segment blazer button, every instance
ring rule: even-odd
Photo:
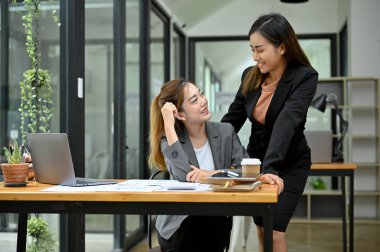
[[[175,150],[172,154],[172,158],[177,158],[178,156],[178,152],[176,151]]]

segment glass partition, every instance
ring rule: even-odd
[[[331,54],[331,39],[299,39],[301,45],[311,64],[316,70],[319,74],[319,79],[324,78],[329,78],[332,76],[331,69],[331,61],[332,63]],[[308,111],[307,118],[307,122],[305,126],[305,130],[327,130],[331,129],[331,110],[327,109],[326,113],[322,113],[311,106]]]
[[[172,45],[171,72],[171,78],[186,78],[185,60],[186,56],[185,57],[186,51],[185,53],[186,47],[186,39],[185,35],[181,32],[180,28],[175,25],[175,23],[172,27],[172,35],[173,33],[172,40]]]
[[[245,41],[214,41],[196,42],[195,47],[195,82],[204,91],[209,103],[209,108],[212,115],[211,121],[219,121],[227,111],[229,106],[232,102],[239,87],[241,75],[245,68],[254,64],[249,46],[249,40]],[[238,133],[242,143],[246,146],[248,143],[250,128],[247,122]]]
[[[113,123],[114,119],[113,110],[113,1],[86,0],[85,3],[85,87],[84,91],[85,103],[85,165],[86,177],[97,178],[113,178]],[[113,248],[113,215],[91,215],[87,214],[85,218],[86,237],[85,242],[86,251],[111,251]]]
[[[331,69],[331,39],[299,39],[300,44],[308,58],[312,66],[316,69],[319,74],[319,78],[328,78],[332,76]]]
[[[151,11],[150,21],[151,37],[150,51],[151,65],[151,79],[150,83],[151,97],[149,104],[150,104],[154,97],[159,94],[160,89],[165,80],[164,79],[164,21],[153,11]]]
[[[127,0],[126,13],[126,35],[127,39],[126,48],[126,146],[126,173],[128,179],[132,179],[141,178],[139,159],[140,141],[140,85],[139,76],[140,72],[139,43],[139,31],[140,25],[139,18],[139,7],[140,1],[136,0]],[[141,217],[137,215],[128,215],[127,218],[127,226],[126,224],[127,235],[134,232],[144,224]]]
[[[86,1],[86,19],[85,28],[86,32],[85,53],[85,142],[86,176],[94,178],[113,178],[113,152],[118,150],[113,150],[114,128],[113,99],[114,93],[113,60],[113,3],[109,1],[91,0]],[[126,99],[125,103],[126,109],[126,173],[128,179],[140,178],[139,154],[139,146],[140,142],[139,135],[140,126],[139,87],[139,0],[126,0],[126,65]],[[113,249],[113,215],[86,215],[86,251],[98,250],[105,251]],[[127,236],[143,226],[142,218],[138,215],[126,215],[126,228]]]
[[[172,79],[180,78],[180,77],[184,78],[184,76],[180,76],[180,52],[180,43],[181,43],[179,35],[174,28],[172,34],[173,34],[172,39],[172,46],[171,63],[171,67]]]

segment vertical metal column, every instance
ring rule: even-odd
[[[173,36],[172,35],[172,31],[170,19],[166,19],[164,23],[164,37],[163,41],[164,45],[164,82],[166,82],[170,80],[171,76],[171,56],[172,40]]]
[[[187,59],[186,56],[186,36],[182,31],[177,24],[174,24],[173,27],[174,31],[178,34],[179,44],[179,52],[180,56],[179,57],[180,59],[179,64],[179,73],[181,77],[187,79],[186,66]]]
[[[162,40],[164,51],[163,56],[164,66],[164,70],[163,74],[164,78],[164,82],[170,80],[171,72],[171,67],[170,69],[171,63],[171,58],[172,36],[172,25],[169,17],[165,11],[162,8],[156,1],[152,1],[154,2],[151,2],[152,6],[152,10],[159,18],[163,23],[163,40]]]
[[[114,13],[113,21],[114,49],[114,95],[113,93],[114,101],[114,116],[113,157],[114,162],[113,163],[114,168],[113,170],[114,178],[126,178],[126,116],[125,89],[126,82],[125,80],[126,68],[125,64],[126,60],[126,0],[120,0],[118,1],[114,1],[113,13]],[[114,251],[121,251],[125,248],[126,232],[126,219],[124,215],[114,215],[113,222],[114,230],[113,228],[114,236]]]
[[[17,251],[20,252],[24,252],[26,251],[27,237],[27,224],[28,214],[26,213],[19,213],[18,216],[18,224],[17,243]]]
[[[0,50],[1,55],[0,60],[0,67],[1,65],[0,74],[1,77],[0,82],[0,146],[7,146],[7,138],[8,124],[7,113],[9,109],[9,99],[8,95],[9,91],[9,50],[8,52],[9,44],[9,31],[8,8],[8,1],[2,0],[1,3],[1,46]]]
[[[60,111],[60,128],[61,132],[66,132],[68,135],[76,176],[84,176],[85,172],[85,163],[84,154],[85,150],[84,127],[85,123],[84,110],[84,97],[80,97],[78,90],[82,84],[83,96],[85,87],[84,72],[84,66],[85,60],[84,56],[85,16],[84,0],[66,0],[60,2],[61,27],[60,34],[60,58],[61,62],[60,67],[60,94],[61,98]],[[68,215],[61,215],[60,246],[60,251],[85,251],[85,221],[84,214],[70,214]]]
[[[151,0],[140,0],[140,53],[139,51],[140,58],[140,124],[140,160],[139,162],[140,166],[141,178],[148,178],[149,174],[147,160],[147,155],[149,148],[148,140],[149,138],[149,118],[150,82],[151,73],[150,64],[150,20]]]

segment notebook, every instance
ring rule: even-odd
[[[95,185],[114,184],[118,182],[108,180],[103,180],[75,177],[75,174],[70,149],[67,134],[65,133],[27,133],[27,141],[32,157],[36,181],[41,183],[71,186],[88,186]]]
[[[305,135],[309,148],[310,146],[311,152],[311,159],[312,163],[331,163],[332,161],[332,131],[328,130],[312,130],[308,131],[305,131]]]

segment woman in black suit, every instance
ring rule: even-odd
[[[227,114],[222,118],[222,122],[228,122],[232,124],[236,132],[240,130],[247,118],[252,122],[251,133],[247,149],[249,155],[253,158],[259,158],[262,162],[262,172],[280,176],[284,182],[284,190],[280,195],[274,211],[273,242],[274,251],[287,251],[285,235],[287,227],[305,187],[311,164],[310,150],[305,139],[304,130],[308,108],[315,94],[318,80],[318,74],[311,66],[308,59],[301,48],[293,29],[287,20],[279,14],[270,14],[259,17],[253,24],[249,32],[250,44],[253,55],[253,59],[258,64],[243,71],[240,87],[233,102],[230,106]],[[261,218],[253,218],[257,226],[259,241],[259,249],[263,252],[263,224]]]

